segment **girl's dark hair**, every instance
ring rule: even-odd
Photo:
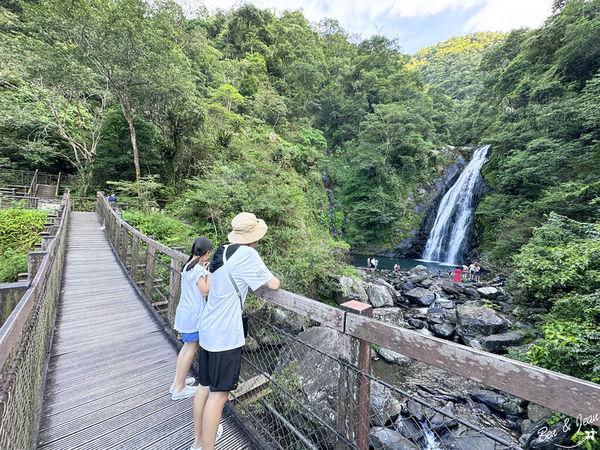
[[[213,246],[211,240],[205,237],[199,237],[193,242],[191,253],[188,260],[186,264],[190,262],[194,256],[201,256],[208,252],[208,251],[212,250]],[[186,271],[190,270],[198,263],[199,259],[199,257],[186,267]]]

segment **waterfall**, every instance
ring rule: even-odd
[[[486,158],[490,145],[485,145],[475,151],[472,158],[455,183],[444,196],[439,206],[434,224],[426,244],[422,259],[433,261],[439,261],[452,264],[460,264],[468,241],[468,236],[474,210],[474,198],[478,182],[481,178],[480,173],[482,167],[487,160]]]

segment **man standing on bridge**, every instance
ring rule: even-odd
[[[223,408],[230,391],[237,388],[240,370],[242,348],[245,344],[245,335],[242,317],[243,304],[249,289],[255,290],[265,284],[271,289],[275,290],[279,288],[280,282],[268,269],[255,249],[259,241],[265,234],[268,227],[262,219],[257,219],[253,213],[242,212],[232,219],[232,231],[228,236],[231,245],[222,245],[215,252],[209,269],[211,276],[209,297],[201,317],[199,335],[199,383],[194,400],[194,428],[195,440],[190,449],[212,450],[216,441],[222,433],[222,428],[219,424]]]

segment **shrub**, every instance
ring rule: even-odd
[[[0,282],[16,282],[18,273],[27,272],[27,253],[34,249],[35,244],[40,241],[39,234],[43,229],[43,225],[47,217],[47,211],[20,209],[14,209],[0,210]]]

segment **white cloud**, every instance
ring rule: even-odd
[[[486,2],[485,6],[466,23],[464,29],[466,31],[481,31],[485,30],[494,31],[507,31],[523,27],[535,28],[542,25],[551,12],[551,8],[552,0],[509,0],[495,1],[491,0]]]
[[[245,3],[251,3],[260,8],[266,8],[281,12],[285,10],[301,10],[310,21],[317,22],[326,17],[336,19],[348,33],[358,33],[366,37],[378,32],[377,25],[394,19],[421,18],[445,12],[451,17],[452,12],[463,11],[468,8],[476,8],[477,11],[464,26],[464,32],[483,31],[505,31],[522,27],[539,27],[550,13],[552,0],[379,0],[375,1],[355,0],[239,0],[176,0],[190,11],[202,4],[212,11],[218,8],[225,9],[239,6]]]

